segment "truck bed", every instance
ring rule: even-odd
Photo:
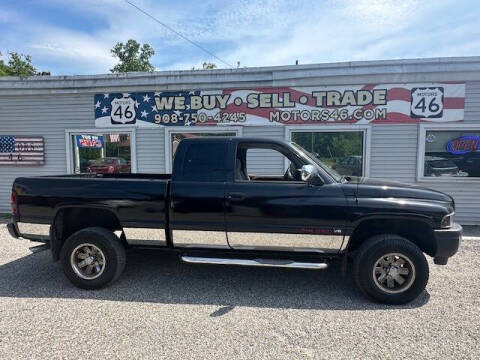
[[[90,174],[45,176],[22,178],[17,178],[14,185],[14,189],[18,196],[19,216],[18,221],[47,224],[51,224],[58,211],[63,208],[83,206],[96,207],[111,210],[118,218],[122,226],[165,228],[166,214],[170,174],[138,174]]]

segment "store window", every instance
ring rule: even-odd
[[[124,173],[132,173],[131,137],[130,133],[77,133],[70,134],[72,147],[72,165],[73,172],[77,174],[86,173],[113,174]]]
[[[420,164],[424,166],[421,173],[425,178],[480,178],[480,129],[473,130],[471,129],[427,129],[424,130],[423,137],[424,145],[423,160]]]
[[[341,175],[354,176],[365,176],[365,136],[366,130],[353,131],[349,130],[310,131],[300,130],[291,130],[290,135],[291,141],[299,145],[313,154],[323,162],[335,170]]]

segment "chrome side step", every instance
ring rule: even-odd
[[[250,266],[273,267],[292,268],[303,269],[307,269],[318,270],[325,269],[329,266],[325,263],[299,262],[291,260],[271,259],[241,259],[219,258],[202,257],[188,256],[181,256],[182,261],[187,263],[202,264],[231,265]]]

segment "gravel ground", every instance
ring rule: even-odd
[[[301,270],[245,268],[182,264],[176,257],[156,252],[136,251],[129,252],[126,270],[118,282],[101,291],[85,291],[74,288],[64,277],[58,263],[52,263],[49,252],[30,254],[28,248],[33,243],[10,238],[4,225],[0,225],[0,358],[87,358],[91,357],[128,358],[237,358],[241,359],[264,358],[287,359],[302,358],[480,358],[480,270],[478,229],[474,229],[465,240],[458,255],[450,260],[448,266],[434,266],[430,259],[431,273],[427,291],[414,302],[406,306],[390,307],[369,302],[358,293],[350,279],[342,279],[337,265],[320,272]]]

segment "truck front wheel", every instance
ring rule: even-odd
[[[125,268],[126,260],[125,248],[119,239],[110,231],[104,228],[96,227],[91,227],[76,232],[67,239],[62,248],[60,256],[63,270],[66,276],[75,286],[85,289],[99,289],[116,280]]]
[[[425,289],[429,276],[429,270],[427,261],[421,250],[409,240],[397,235],[378,235],[367,240],[360,248],[355,258],[353,269],[356,283],[363,293],[377,301],[390,304],[403,304],[414,300]]]

